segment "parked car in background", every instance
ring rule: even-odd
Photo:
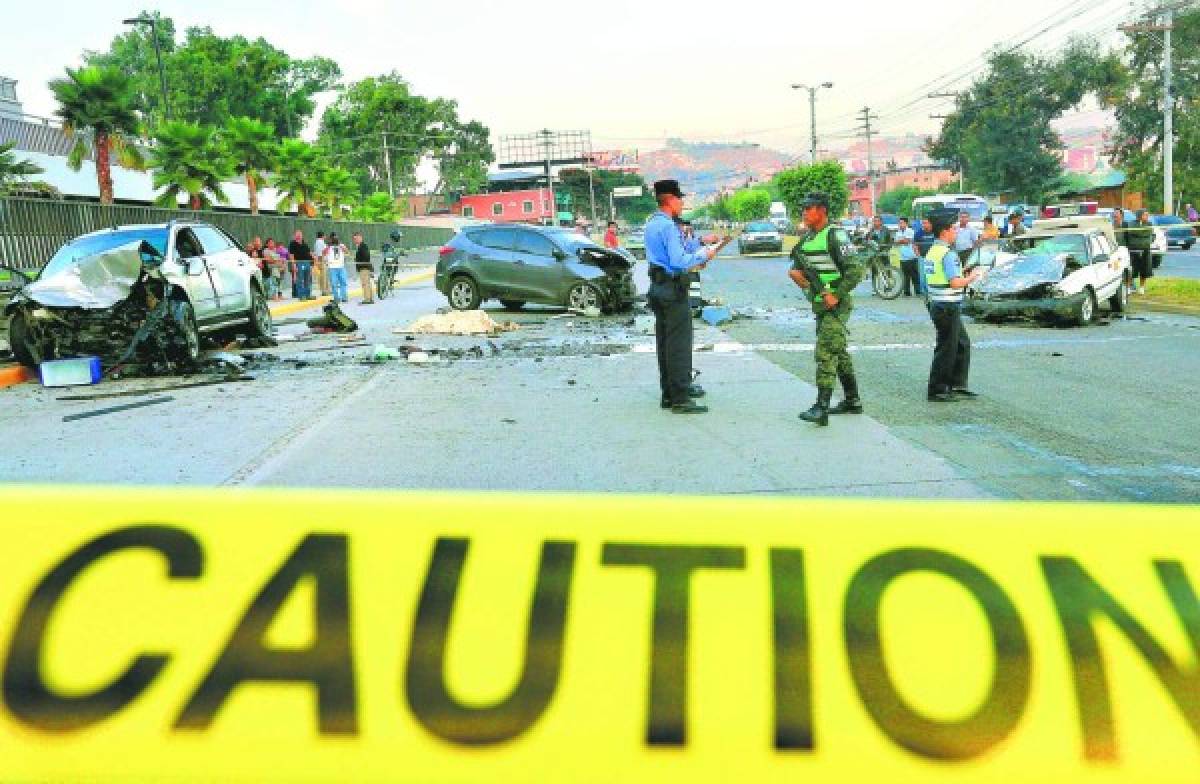
[[[783,249],[783,237],[779,229],[771,221],[754,221],[747,224],[737,241],[739,254],[768,252],[769,253],[781,253]]]
[[[885,213],[880,215],[880,217],[885,227],[891,232],[897,231],[899,227],[899,216],[894,214]]]
[[[126,225],[82,235],[61,247],[33,280],[26,283],[8,302],[3,312],[9,321],[9,342],[18,361],[30,367],[51,359],[96,355],[107,363],[140,359],[157,362],[194,362],[199,358],[201,333],[244,326],[252,337],[270,337],[273,325],[258,267],[236,240],[215,226],[201,222],[173,221],[164,224]]]
[[[1168,249],[1178,247],[1187,251],[1196,243],[1197,235],[1195,228],[1189,225],[1181,218],[1171,215],[1153,215],[1150,220],[1153,225],[1162,229]]]
[[[631,229],[625,238],[622,244],[637,259],[646,259],[645,240],[645,233],[644,228],[639,227]]]
[[[605,248],[571,228],[538,227],[513,224],[487,224],[463,229],[440,250],[435,272],[435,285],[455,310],[475,310],[484,300],[497,299],[508,309],[519,309],[529,302],[582,310],[593,307],[608,311],[627,310],[637,295],[632,273],[635,261],[626,251]]]
[[[1130,269],[1128,249],[1117,245],[1110,220],[1097,216],[1081,216],[1073,218],[1038,220],[1029,234],[1001,241],[995,253],[979,263],[989,267],[983,278],[968,287],[964,310],[968,315],[984,320],[1008,317],[1025,317],[1067,320],[1083,326],[1092,322],[1101,303],[1118,313],[1126,310]]]

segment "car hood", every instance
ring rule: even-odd
[[[978,291],[990,294],[1001,294],[1016,293],[1045,283],[1057,283],[1062,280],[1065,269],[1065,255],[1018,255],[1006,261],[998,259],[996,264],[988,271],[986,276],[976,287]]]
[[[634,261],[625,253],[621,251],[602,247],[598,246],[581,246],[576,249],[577,256],[582,263],[600,267],[606,271],[612,270],[623,271],[628,270],[633,267]]]
[[[71,266],[49,277],[43,277],[24,287],[22,294],[34,302],[49,307],[73,307],[87,309],[107,309],[129,298],[133,287],[139,280],[143,271],[142,252],[143,240],[136,240],[92,255],[81,257]]]

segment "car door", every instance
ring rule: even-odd
[[[217,314],[221,316],[234,315],[248,311],[250,307],[250,282],[253,270],[253,264],[247,255],[227,236],[217,228],[206,225],[194,226],[194,231],[203,246],[206,261],[212,274],[217,294]]]
[[[1115,251],[1104,234],[1098,233],[1091,236],[1090,245],[1093,275],[1098,298],[1103,299],[1115,294],[1122,277],[1119,262],[1115,255]]]
[[[518,230],[515,243],[513,278],[515,289],[523,300],[557,304],[566,296],[562,286],[565,277],[564,265],[555,255],[556,247],[549,238],[533,230]]]
[[[198,321],[205,321],[217,315],[218,301],[216,282],[206,262],[203,246],[190,228],[184,227],[177,230],[174,243],[174,259],[181,270],[185,288],[191,301]]]
[[[470,268],[474,270],[481,286],[487,295],[508,298],[510,292],[515,285],[514,252],[517,230],[509,227],[499,227],[484,230],[475,234],[475,247],[467,251],[467,257]]]

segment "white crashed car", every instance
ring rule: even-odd
[[[984,276],[968,288],[964,308],[967,314],[980,319],[1001,319],[1007,317],[1021,317],[1073,322],[1084,326],[1094,320],[1099,307],[1104,306],[1116,313],[1124,312],[1127,304],[1130,263],[1128,249],[1117,245],[1110,222],[1101,217],[1079,216],[1071,218],[1038,220],[1028,234],[1003,241],[989,251],[984,250],[972,257],[988,268]]]

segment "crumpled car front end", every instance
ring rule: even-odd
[[[31,367],[50,359],[95,355],[108,367],[132,362],[164,372],[196,360],[199,354],[199,340],[191,307],[186,297],[161,274],[161,255],[147,243],[137,240],[77,259],[72,266],[28,284],[10,300],[5,311],[10,320],[10,341],[18,361]]]
[[[599,288],[604,299],[606,308],[613,310],[623,310],[629,307],[635,300],[637,293],[633,275],[634,260],[628,252],[605,248],[597,245],[579,247],[576,252],[582,268],[583,277]],[[601,274],[594,274],[590,268],[598,268]]]
[[[1067,269],[1067,258],[1064,254],[1054,255],[1020,255],[1004,262],[999,261],[988,272],[984,279],[968,288],[963,311],[974,318],[995,318],[1014,317],[1034,318],[1057,317],[1067,318],[1073,314],[1086,294],[1082,292],[1068,294],[1060,287]]]

